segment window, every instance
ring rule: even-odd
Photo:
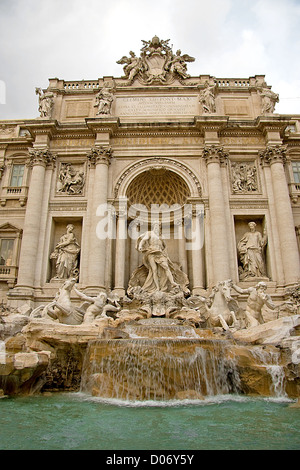
[[[295,184],[296,183],[300,183],[300,161],[296,161],[292,162],[292,167],[294,179]]]
[[[8,266],[12,266],[13,262],[13,257],[14,239],[2,239],[0,242],[0,265]]]
[[[12,170],[11,180],[10,185],[12,187],[20,187],[22,186],[24,171],[25,164],[14,164]]]

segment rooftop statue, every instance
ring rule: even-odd
[[[170,83],[176,79],[183,80],[190,77],[187,71],[187,62],[193,62],[195,59],[187,54],[182,55],[180,50],[177,50],[176,54],[172,53],[172,49],[169,45],[169,40],[160,40],[156,35],[149,41],[142,41],[144,45],[141,50],[140,57],[136,57],[135,53],[130,51],[130,57],[124,56],[116,63],[124,65],[123,71],[130,84],[137,78],[144,84],[151,84],[156,83],[165,84]]]
[[[52,110],[54,102],[54,95],[52,92],[48,91],[42,91],[41,88],[36,88],[36,94],[39,95],[39,107],[38,109],[40,113],[40,117],[45,118],[51,118]]]

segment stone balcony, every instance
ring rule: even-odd
[[[20,206],[22,207],[26,204],[28,193],[28,187],[26,186],[14,187],[8,186],[4,186],[1,192],[0,203],[3,208],[6,204],[7,200],[19,200]]]
[[[300,198],[300,183],[289,183],[289,191],[292,202],[296,204],[298,201],[299,196]]]

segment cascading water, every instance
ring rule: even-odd
[[[192,328],[179,325],[171,321],[164,321],[160,318],[157,322],[146,321],[134,326],[126,327],[132,337],[125,339],[114,339],[93,341],[89,345],[84,364],[81,389],[95,396],[128,400],[166,400],[180,398],[203,398],[203,396],[225,394],[238,391],[239,382],[233,359],[226,353],[231,343],[224,341],[201,339]]]
[[[206,330],[196,330],[192,327],[170,319],[154,318],[127,324],[122,331],[127,339],[100,339],[89,343],[84,361],[81,385],[81,391],[99,397],[133,401],[144,400],[203,399],[204,397],[228,394],[245,394],[281,397],[285,397],[285,374],[280,362],[280,352],[276,347],[237,344],[229,334],[219,336]]]
[[[256,359],[266,370],[272,382],[272,386],[273,392],[276,397],[282,397],[286,396],[285,387],[285,374],[283,366],[279,365],[280,359],[280,355],[278,351],[276,351],[259,347],[252,347],[251,353]]]

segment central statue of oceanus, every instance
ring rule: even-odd
[[[136,249],[143,254],[143,265],[138,267],[133,273],[129,282],[128,294],[133,296],[137,288],[148,294],[153,294],[158,291],[165,292],[169,292],[181,290],[186,296],[189,292],[188,287],[189,281],[187,276],[180,268],[177,264],[171,261],[168,255],[165,242],[160,235],[160,231],[159,224],[155,224],[152,230],[145,233],[137,239]]]

